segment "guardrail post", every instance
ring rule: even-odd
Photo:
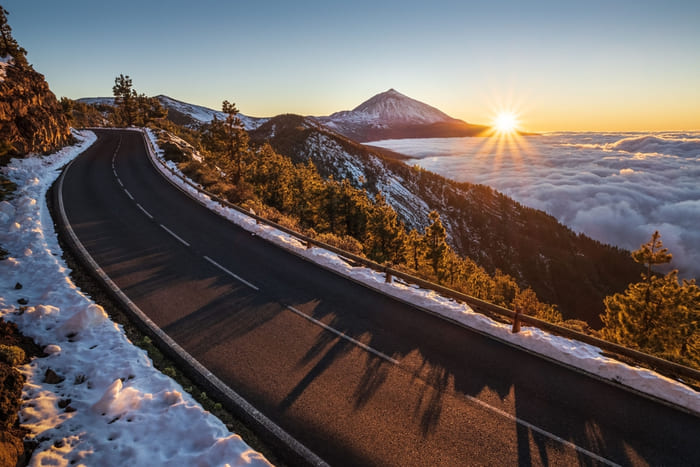
[[[392,283],[392,275],[388,268],[385,268],[385,283]]]
[[[306,243],[306,248],[307,250],[312,248],[313,245],[312,244],[310,240],[307,240]]]
[[[259,225],[261,222],[259,218],[253,208],[249,208],[249,213],[255,218],[256,224],[257,225]]]
[[[522,312],[521,312],[520,308],[516,308],[515,311],[515,316],[513,320],[512,333],[518,333],[520,330],[521,326],[520,317]]]

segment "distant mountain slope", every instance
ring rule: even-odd
[[[183,102],[164,95],[158,95],[157,97],[161,104],[168,112],[168,119],[177,124],[192,128],[202,124],[211,122],[215,117],[222,121],[227,117],[223,112],[201,106]],[[267,118],[260,118],[247,116],[239,113],[238,115],[242,122],[245,130],[253,130],[268,120]],[[94,97],[90,98],[81,98],[77,101],[89,104],[108,105],[114,105],[114,98],[110,97]]]
[[[461,120],[453,118],[433,107],[404,95],[393,89],[374,96],[350,111],[341,111],[326,117],[316,117],[315,119],[329,128],[351,139],[362,142],[384,139],[403,138],[420,138],[441,137],[474,136],[486,131],[489,127],[469,124]]]
[[[215,110],[205,107],[182,102],[164,95],[156,96],[162,104],[168,111],[168,118],[181,125],[190,126],[211,122],[215,117],[220,120],[225,120],[226,116],[223,112]],[[263,118],[252,117],[239,113],[238,116],[241,120],[246,130],[254,130],[269,119]]]
[[[629,283],[638,280],[641,270],[626,251],[597,242],[583,235],[578,235],[544,212],[525,207],[486,186],[455,182],[416,167],[410,167],[395,158],[387,158],[382,152],[350,140],[320,125],[315,119],[293,115],[282,115],[271,119],[250,133],[252,141],[258,143],[268,142],[279,152],[298,162],[313,161],[323,176],[349,180],[356,186],[365,188],[372,194],[380,190],[408,227],[423,231],[428,222],[428,214],[432,209],[439,212],[447,229],[451,243],[458,253],[470,257],[491,272],[497,268],[515,277],[522,286],[531,286],[541,299],[559,305],[566,319],[583,319],[596,328],[601,326],[599,315],[603,310],[603,297],[624,290]]]

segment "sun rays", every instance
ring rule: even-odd
[[[529,146],[521,128],[521,115],[515,106],[499,107],[493,114],[491,128],[486,132],[483,144],[479,146],[476,157],[491,157],[494,170],[498,170],[505,165],[516,166],[520,169],[525,170],[529,160],[536,157]]]

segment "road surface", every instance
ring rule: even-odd
[[[699,419],[482,336],[395,301],[313,265],[258,238],[202,207],[166,182],[148,161],[142,135],[134,131],[97,131],[98,141],[74,161],[65,177],[62,195],[70,225],[94,259],[137,306],[203,365],[324,460],[333,465],[661,465],[700,465],[700,423]]]

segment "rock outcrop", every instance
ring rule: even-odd
[[[48,153],[66,145],[71,139],[70,124],[56,97],[51,91],[43,75],[37,72],[29,65],[16,65],[13,60],[8,60],[4,69],[5,75],[0,82],[0,155],[18,156],[33,152]]]
[[[26,58],[26,50],[22,48],[12,36],[10,27],[7,20],[8,11],[0,6],[0,164],[9,157],[26,155],[31,152],[47,153],[56,150],[70,142],[72,138],[69,121],[56,97],[50,90],[44,76],[34,70]]]

